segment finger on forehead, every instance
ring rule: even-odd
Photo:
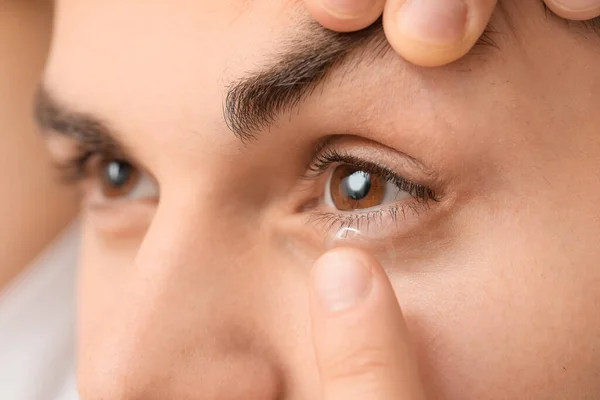
[[[412,63],[423,66],[434,67],[441,66],[457,60],[467,54],[477,42],[487,26],[496,4],[496,0],[430,0],[421,2],[401,0],[389,0],[385,5],[383,20],[385,31],[389,42],[396,52]]]

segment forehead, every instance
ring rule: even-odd
[[[154,165],[157,157],[170,157],[181,152],[181,142],[196,151],[210,149],[218,154],[221,148],[226,154],[239,151],[239,143],[226,125],[223,117],[225,100],[228,90],[242,78],[253,76],[267,67],[282,64],[282,54],[292,55],[300,46],[305,51],[309,32],[313,39],[325,30],[310,30],[312,21],[298,1],[227,1],[218,3],[181,0],[177,1],[155,1],[149,4],[138,1],[61,0],[58,4],[53,44],[44,79],[46,86],[65,108],[93,115],[110,126],[119,140],[140,163],[151,158]],[[344,93],[349,97],[344,101],[353,101],[354,94],[337,86],[333,92],[336,96],[317,96],[340,104]],[[381,67],[378,74],[370,77],[360,76],[361,83],[381,83]],[[351,74],[354,81],[359,74]]]
[[[171,71],[168,67],[177,61],[190,63],[200,56],[204,64],[212,64],[215,60],[203,59],[205,55],[215,54],[217,60],[226,59],[232,63],[237,62],[226,57],[234,55],[238,60],[258,61],[260,50],[272,48],[274,40],[281,37],[283,32],[290,27],[290,19],[297,19],[303,11],[295,2],[283,1],[263,1],[231,0],[218,2],[187,0],[161,0],[149,2],[124,0],[59,0],[57,6],[55,40],[87,59],[96,61],[94,55],[113,57],[123,60],[154,63],[156,67]]]
[[[237,0],[233,1],[161,0],[153,2],[112,0],[58,0],[53,46],[46,71],[45,80],[48,86],[57,90],[65,100],[76,99],[78,108],[89,109],[103,115],[119,116],[119,109],[110,109],[110,103],[122,105],[124,99],[145,110],[154,110],[160,104],[162,115],[179,114],[183,119],[189,111],[198,114],[198,109],[214,106],[214,101],[206,103],[205,99],[222,99],[224,88],[233,80],[257,65],[263,64],[267,55],[283,37],[290,34],[290,20],[302,18],[303,11],[292,1],[255,1]],[[109,99],[102,104],[86,104],[88,99]],[[194,104],[194,110],[181,109],[184,104]]]
[[[223,106],[226,89],[233,81],[271,62],[274,52],[303,37],[308,18],[298,1],[240,1],[159,0],[148,2],[137,0],[59,0],[53,46],[45,78],[47,86],[72,108],[88,112],[107,120],[127,137],[124,141],[133,148],[143,148],[151,138],[154,153],[144,155],[153,159],[168,150],[171,164],[173,154],[182,152],[181,143],[196,144],[195,149],[229,147],[234,139],[223,123]],[[459,148],[461,136],[465,142],[463,152],[474,147],[469,136],[526,135],[527,131],[506,128],[521,121],[546,121],[547,113],[534,114],[535,108],[554,101],[555,93],[577,92],[587,80],[564,79],[567,70],[573,70],[567,76],[591,75],[584,63],[557,64],[555,60],[588,59],[593,55],[582,46],[577,46],[561,24],[546,17],[538,2],[533,0],[521,3],[518,15],[527,17],[512,21],[512,30],[505,23],[506,15],[498,14],[493,26],[503,34],[497,36],[499,49],[479,49],[471,56],[447,68],[422,70],[414,68],[401,61],[373,64],[360,70],[354,77],[319,94],[311,122],[323,131],[371,133],[386,135],[405,142],[435,141],[440,153],[446,154],[449,148]],[[525,33],[528,40],[514,40]],[[480,141],[477,154],[486,142]],[[548,32],[554,32],[551,41]]]

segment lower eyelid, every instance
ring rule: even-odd
[[[382,235],[397,235],[412,229],[420,222],[420,219],[429,207],[426,203],[420,203],[414,200],[366,210],[358,212],[327,212],[317,209],[309,211],[307,222],[317,228],[322,230],[328,234],[343,228],[365,229],[368,231],[376,231]]]
[[[98,232],[114,237],[130,237],[134,236],[141,237],[145,232],[153,218],[156,210],[156,203],[150,202],[138,201],[134,202],[125,199],[121,200],[117,200],[111,203],[95,203],[91,202],[83,206],[83,215],[85,220],[90,222],[90,225]]]

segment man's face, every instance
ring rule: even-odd
[[[388,50],[377,27],[353,36],[334,35],[314,27],[296,1],[181,1],[63,0],[58,3],[55,39],[38,112],[58,161],[79,158],[77,175],[84,193],[84,243],[80,281],[80,388],[84,399],[317,399],[320,390],[309,333],[307,287],[310,264],[342,226],[360,230],[387,270],[405,314],[419,359],[421,376],[432,399],[590,399],[600,394],[600,321],[597,317],[600,300],[600,113],[599,39],[578,25],[570,26],[545,12],[538,1],[505,2],[493,19],[492,45],[479,45],[466,59],[442,69],[415,69]]]

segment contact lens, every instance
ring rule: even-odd
[[[350,227],[343,227],[327,237],[325,244],[326,251],[334,248],[345,247],[357,248],[366,251],[378,259],[385,267],[394,262],[397,258],[397,251],[391,238],[382,237],[368,232],[368,231]]]

